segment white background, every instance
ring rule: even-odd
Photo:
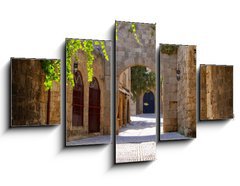
[[[34,186],[53,185],[170,185],[195,185],[199,186],[212,185],[240,185],[240,131],[239,108],[240,80],[239,75],[240,59],[239,55],[240,51],[240,7],[237,0],[217,1],[200,1],[196,2],[192,0],[177,1],[169,0],[120,1],[88,0],[83,1],[77,0],[56,1],[44,0],[39,1],[27,0],[0,0],[0,83],[1,87],[0,96],[0,184],[5,186],[12,185]],[[201,64],[221,64],[234,65],[234,107],[235,119],[225,122],[197,123],[197,139],[186,142],[161,143],[157,145],[157,160],[149,163],[130,164],[117,166],[112,164],[112,146],[102,146],[71,148],[63,148],[63,134],[64,126],[45,128],[8,129],[9,119],[9,100],[10,96],[9,87],[9,57],[63,58],[63,46],[65,37],[101,39],[111,39],[113,30],[114,19],[118,20],[157,23],[157,47],[160,43],[197,44],[197,67]]]

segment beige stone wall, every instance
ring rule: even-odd
[[[131,98],[130,100],[130,116],[135,116],[137,114],[136,111],[136,101],[133,101]]]
[[[140,65],[148,67],[153,71],[155,71],[155,53],[156,41],[155,32],[156,26],[155,24],[139,23],[135,23],[136,27],[136,32],[140,42],[140,44],[135,40],[134,34],[130,32],[131,25],[132,23],[131,22],[127,22],[117,21],[118,26],[117,27],[118,39],[116,42],[116,60],[117,76],[119,77],[122,72],[127,68],[133,66]]]
[[[178,82],[177,94],[178,102],[177,112],[178,122],[178,132],[179,132],[185,136],[191,137],[195,137],[196,135],[196,54],[195,56],[196,47],[194,46],[179,46],[178,50],[177,63],[177,67],[180,71],[180,79]]]
[[[77,140],[93,136],[100,135],[110,134],[111,129],[110,126],[110,99],[111,95],[110,88],[110,79],[111,81],[110,72],[110,67],[111,61],[105,61],[105,57],[97,53],[94,53],[95,59],[93,65],[93,73],[99,84],[101,94],[100,97],[100,133],[89,133],[88,128],[88,123],[89,111],[89,83],[87,79],[88,78],[87,69],[87,58],[85,54],[81,51],[79,51],[78,54],[79,59],[78,64],[78,69],[81,73],[83,79],[84,89],[84,108],[83,115],[84,113],[83,122],[83,126],[72,126],[72,100],[73,88],[69,85],[66,86],[66,93],[67,93],[66,97],[67,101],[66,106],[66,116],[67,122],[66,133],[67,141]],[[106,49],[110,60],[111,58],[111,41],[105,41]],[[73,67],[72,65],[72,69],[74,69]]]
[[[177,61],[177,56],[176,54],[170,55],[161,53],[160,58],[160,73],[163,79],[162,88],[160,92],[163,93],[159,96],[162,97],[163,102],[162,103],[162,107],[163,121],[164,123],[163,128],[163,132],[174,132],[178,130],[177,115],[177,81],[176,77]]]
[[[200,119],[206,119],[207,117],[206,100],[207,102],[206,97],[207,93],[206,86],[206,65],[202,65],[201,63],[200,68]]]
[[[233,118],[233,66],[217,65],[201,65],[200,74],[201,75],[200,80],[200,95],[201,99],[200,106],[200,120],[215,120],[222,119]]]
[[[192,137],[196,137],[196,63],[195,46],[185,46],[179,45],[178,48],[177,53],[167,54],[161,52],[161,44],[160,47],[160,75],[162,79],[162,84],[160,92],[160,97],[162,101],[160,108],[160,112],[163,116],[163,131],[160,131],[165,133],[170,132],[179,132],[185,136]],[[180,79],[177,81],[177,70],[181,71],[179,75]]]
[[[60,124],[61,112],[61,106],[60,102],[61,98],[60,89],[60,83],[56,82],[53,82],[53,85],[51,90],[50,91],[50,112],[49,116],[50,124]],[[45,90],[45,97],[47,92]]]
[[[12,74],[12,126],[32,126],[47,125],[47,115],[48,93],[45,89],[44,82],[45,78],[45,74],[41,67],[41,60],[35,59],[20,59],[14,58],[11,60]],[[53,82],[53,87],[50,91],[51,97],[50,96],[49,125],[60,124],[60,83]]]
[[[118,105],[116,115],[117,113],[117,133],[121,127],[126,126],[127,123],[129,123],[131,110],[134,110],[134,106],[131,101],[131,68],[129,67],[121,73],[118,79],[118,95],[117,99]],[[136,110],[136,107],[135,108]]]

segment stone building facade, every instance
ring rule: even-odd
[[[233,66],[219,65],[200,65],[200,120],[217,120],[224,119],[233,118]]]
[[[164,45],[160,45],[160,71],[162,81],[161,92],[160,90],[161,95],[160,96],[162,100],[162,105],[160,108],[163,115],[163,133],[172,132],[178,132],[183,135],[189,137],[196,137],[196,46],[189,46],[179,45],[176,52],[172,54],[167,54],[162,52],[161,48]]]
[[[101,135],[109,135],[111,130],[110,127],[110,88],[111,76],[110,72],[111,60],[111,41],[104,41],[105,43],[106,51],[109,57],[109,61],[106,61],[103,55],[95,48],[93,53],[95,58],[93,65],[93,82],[88,82],[87,60],[87,56],[84,52],[80,50],[77,52],[78,58],[77,65],[72,64],[73,71],[75,84],[76,87],[72,87],[71,85],[67,83],[66,88],[66,140],[69,141],[77,140],[90,137]]]
[[[173,132],[178,131],[177,116],[177,80],[176,76],[177,62],[177,54],[167,55],[169,54],[161,53],[160,56],[160,74],[162,81],[162,85],[160,90],[161,94],[162,104],[160,103],[161,104],[160,109],[162,108],[161,112],[163,116],[163,128],[164,132]]]
[[[118,91],[120,87],[121,86],[119,82],[121,81],[121,74],[131,67],[136,66],[143,66],[148,67],[151,71],[155,72],[156,67],[155,58],[156,43],[155,34],[156,24],[139,23],[116,21],[115,30],[116,38],[116,82]],[[122,125],[119,121],[118,115],[119,111],[118,112],[119,106],[119,98],[116,101],[116,111],[117,115],[116,128],[117,132]],[[139,113],[133,108],[134,102],[130,100],[132,107],[130,109],[132,113]],[[136,28],[136,32],[130,29],[134,26]],[[118,98],[120,92],[116,91],[116,97]]]
[[[131,98],[132,95],[131,90],[131,68],[127,68],[120,76],[119,79],[118,92],[117,103],[118,101],[117,118],[117,129],[116,127],[117,132],[118,132],[120,128],[126,126],[126,124],[130,122],[130,118],[131,112],[134,112],[134,104],[132,99]]]
[[[11,68],[12,90],[12,100],[11,111],[12,109],[11,118],[11,127],[26,126],[34,126],[55,125],[60,124],[60,83],[53,82],[52,90],[46,91],[44,84],[45,78],[45,74],[41,66],[44,59],[35,59],[15,58],[11,58]]]

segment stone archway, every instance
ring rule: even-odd
[[[143,113],[143,94],[142,94],[138,96],[137,97],[135,101],[133,101],[131,89],[131,75],[131,68],[133,67],[140,66],[145,67],[151,70],[149,71],[155,72],[153,65],[150,69],[149,66],[141,65],[132,65],[134,66],[129,66],[120,73],[119,77],[117,77],[116,88],[117,88],[116,97],[116,116],[117,130],[122,127],[126,125],[127,123],[131,122],[130,118],[131,114],[129,113],[136,113],[132,115],[138,115]],[[150,91],[153,95],[153,100],[152,98],[150,102],[151,102],[151,107],[153,104],[153,109],[148,112],[150,113],[154,113],[155,111],[154,106],[155,108],[154,94],[153,94],[154,90]]]
[[[156,68],[156,65],[155,60],[149,59],[135,58],[131,58],[133,59],[128,59],[120,63],[118,63],[117,70],[117,76],[118,78],[121,74],[123,72],[128,68],[135,66],[144,66],[150,69],[154,72]]]

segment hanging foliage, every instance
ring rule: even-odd
[[[152,72],[145,67],[143,66],[133,66],[135,67],[131,67],[131,89],[133,96],[133,100],[136,100],[136,97],[140,95],[145,92],[149,91],[151,88],[155,88],[156,82],[155,83],[156,79],[155,74],[156,73]]]
[[[100,41],[86,40],[83,41],[75,39],[69,39],[67,40],[66,53],[66,58],[67,74],[69,73],[69,76],[67,75],[67,78],[71,85],[74,86],[74,82],[73,78],[72,69],[73,60],[75,61],[79,61],[77,53],[79,50],[83,51],[86,56],[87,60],[87,63],[88,81],[91,82],[93,78],[94,73],[93,72],[93,63],[95,59],[95,57],[93,53],[95,49],[95,46],[100,46],[104,57],[106,61],[109,61],[109,57],[106,50],[105,43],[104,41]]]
[[[44,83],[45,87],[45,90],[48,90],[52,88],[53,82],[53,81],[60,82],[60,60],[58,59],[56,60],[44,60],[41,62],[41,66],[45,74],[45,79]]]
[[[130,25],[129,32],[132,33],[136,41],[139,45],[142,45],[142,43],[141,43],[138,35],[137,34],[136,27],[136,23],[131,23]],[[115,38],[117,42],[118,39],[118,22],[116,22],[115,25]]]
[[[163,53],[169,55],[177,54],[177,51],[179,46],[177,45],[164,44],[160,46],[161,53]]]
[[[130,28],[129,31],[133,34],[135,39],[139,45],[142,45],[136,32],[136,23],[132,23]]]

